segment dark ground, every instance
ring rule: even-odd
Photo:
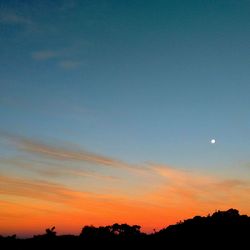
[[[85,226],[82,230],[79,236],[67,235],[57,236],[54,227],[46,230],[44,235],[37,235],[29,239],[18,239],[15,235],[7,237],[0,237],[0,249],[90,249],[143,249],[147,248],[152,249],[250,249],[250,218],[246,215],[240,215],[236,209],[230,209],[227,211],[219,211],[205,217],[198,216],[170,226],[152,234],[145,234],[140,232],[140,226],[136,225],[130,226],[126,224],[115,224],[111,226],[101,227]]]

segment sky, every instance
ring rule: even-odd
[[[72,0],[36,1],[0,0],[0,218],[0,235],[16,234],[21,237],[44,233],[44,229],[55,225],[59,234],[68,233],[78,234],[84,225],[104,225],[116,223],[140,224],[144,232],[150,232],[198,214],[206,215],[220,209],[235,208],[246,214],[250,214],[250,154],[250,77],[249,73],[250,59],[250,2],[246,0],[160,0],[154,1]],[[215,144],[210,143],[212,139],[216,140]]]

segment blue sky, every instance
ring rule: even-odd
[[[91,225],[106,225],[116,222],[142,225],[143,231],[150,232],[197,214],[206,215],[217,209],[237,208],[243,213],[250,213],[249,193],[250,189],[249,171],[250,131],[250,77],[249,73],[250,59],[250,0],[180,0],[134,1],[90,0],[34,1],[0,0],[0,179],[1,235],[15,234],[26,236],[40,233],[46,228],[56,225],[59,233],[78,233],[83,223]],[[209,143],[212,138],[217,139],[215,144]]]
[[[1,85],[0,100],[1,130],[31,138],[54,141],[59,144],[72,143],[92,152],[113,157],[131,163],[157,162],[186,169],[194,169],[210,171],[221,169],[223,173],[232,168],[242,168],[249,163],[250,118],[249,113],[250,98],[249,55],[250,21],[249,16],[250,2],[245,0],[237,1],[200,1],[5,1],[0,2],[0,23],[1,27],[0,46],[1,51],[0,64]],[[208,143],[213,137],[218,141],[214,146]],[[3,145],[1,151],[7,153]]]

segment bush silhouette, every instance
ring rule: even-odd
[[[37,235],[30,239],[18,239],[15,235],[4,237],[0,235],[0,248],[5,249],[29,249],[35,249],[41,246],[45,249],[58,249],[66,247],[69,249],[73,246],[80,249],[82,245],[88,249],[95,247],[99,249],[104,247],[119,249],[123,246],[127,246],[127,248],[132,248],[138,244],[137,248],[143,248],[150,247],[153,249],[160,249],[164,245],[175,248],[196,248],[200,249],[205,246],[214,249],[214,246],[220,246],[222,248],[235,246],[236,249],[240,249],[239,245],[248,245],[250,233],[250,218],[246,215],[240,215],[238,210],[232,208],[226,211],[217,211],[212,214],[205,217],[201,216],[196,216],[191,219],[188,219],[169,226],[157,232],[155,231],[150,234],[145,234],[140,231],[141,227],[137,225],[120,224],[116,223],[112,225],[96,227],[94,226],[84,226],[79,236],[67,235],[58,236],[54,227],[46,229],[44,235]],[[5,243],[6,247],[2,248]]]
[[[83,227],[82,231],[81,232],[80,237],[84,239],[94,240],[99,239],[135,239],[133,238],[138,237],[141,235],[140,228],[142,228],[138,225],[135,225],[131,226],[127,224],[118,224],[116,223],[110,226],[101,227],[87,226]]]
[[[46,232],[46,237],[50,238],[54,238],[56,236],[56,232],[54,231],[55,229],[54,225],[50,230],[49,228],[45,230]]]

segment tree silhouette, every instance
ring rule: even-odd
[[[240,215],[238,210],[232,208],[226,211],[217,211],[212,214],[205,217],[201,216],[196,216],[191,219],[180,221],[174,225],[171,225],[159,231],[148,234],[141,233],[139,225],[118,224],[118,223],[108,226],[93,227],[92,225],[83,227],[79,236],[67,235],[58,236],[54,227],[45,229],[45,235],[37,235],[30,239],[20,240],[15,235],[4,237],[0,235],[0,249],[35,249],[41,246],[45,249],[60,249],[65,248],[81,249],[82,246],[87,249],[99,248],[119,249],[125,245],[128,249],[135,248],[136,244],[138,249],[150,247],[153,249],[160,249],[164,244],[168,249],[190,248],[201,249],[205,246],[214,249],[215,245],[223,249],[235,246],[235,249],[243,249],[239,246],[249,244],[250,228],[250,218],[246,215]]]
[[[116,223],[111,226],[100,227],[88,226],[83,227],[82,231],[81,232],[80,237],[86,239],[99,239],[118,238],[132,238],[140,236],[141,233],[140,230],[141,227],[139,225],[135,225],[131,226],[127,224],[118,224]]]
[[[53,238],[56,237],[56,232],[53,230],[55,230],[55,226],[54,225],[51,229],[49,228],[46,229],[45,232],[46,230],[46,235],[45,236],[49,238]]]

